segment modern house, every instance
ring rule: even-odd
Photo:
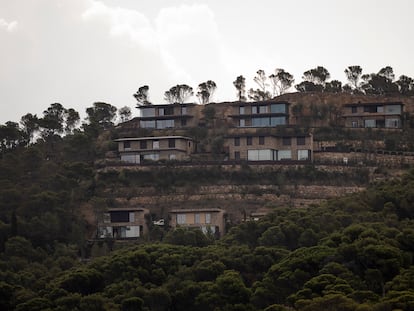
[[[171,218],[170,222],[170,226],[173,228],[181,227],[194,228],[198,228],[205,233],[210,232],[219,237],[223,235],[225,231],[225,217],[224,219],[225,211],[218,208],[211,208],[209,209],[174,209],[170,211]]]
[[[178,160],[180,161],[188,159],[190,154],[194,152],[195,148],[195,144],[192,138],[181,136],[161,136],[157,137],[148,137],[126,138],[122,138],[115,140],[118,144],[118,151],[121,157],[121,161],[130,163],[139,164],[147,161],[170,160]]]
[[[358,128],[384,128],[397,129],[402,127],[403,103],[401,102],[375,103],[355,103],[343,105],[343,112],[342,116],[344,119],[345,127]]]
[[[127,208],[109,208],[106,212],[102,214],[102,218],[98,222],[97,238],[101,239],[106,238],[124,239],[133,238],[139,238],[148,231],[147,225],[144,216],[150,212],[146,209],[142,208],[126,207]]]
[[[229,116],[232,120],[233,126],[238,127],[272,127],[289,124],[289,103],[284,101],[277,101],[267,100],[269,101],[253,102],[238,102],[232,103],[232,114]]]
[[[244,133],[242,134],[233,134],[225,138],[224,144],[227,148],[230,160],[264,161],[281,161],[285,160],[304,161],[311,161],[313,156],[313,137],[311,134],[303,135],[283,135],[283,136],[267,134],[252,134]]]
[[[197,105],[193,103],[185,103],[181,104],[177,103],[175,104],[151,105],[145,105],[138,107],[140,113],[140,117],[136,118],[140,128],[155,129],[184,128],[182,127],[193,127],[197,125],[197,121],[194,115],[196,113],[196,109]]]

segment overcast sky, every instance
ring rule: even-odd
[[[172,86],[184,83],[196,88],[198,84],[207,80],[214,80],[218,87],[214,97],[215,101],[236,100],[236,93],[232,83],[238,75],[245,75],[249,87],[257,69],[263,69],[269,75],[276,68],[282,68],[294,75],[296,83],[302,82],[302,72],[321,65],[328,69],[332,78],[345,82],[344,69],[350,65],[360,65],[365,73],[373,73],[388,65],[393,67],[397,78],[403,74],[414,77],[414,0],[404,0],[203,0],[0,0],[0,124],[10,121],[19,121],[21,116],[29,112],[41,116],[51,103],[58,102],[67,108],[74,108],[84,117],[85,109],[102,100],[117,107],[129,106],[136,116],[135,99],[131,96],[140,86],[148,84],[150,88],[150,100],[154,103],[164,103],[162,94]]]

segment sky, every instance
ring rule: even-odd
[[[397,78],[402,74],[414,77],[413,0],[283,0],[103,0],[0,0],[0,124],[10,121],[18,122],[23,115],[30,113],[40,116],[53,103],[59,102],[66,108],[75,108],[84,119],[86,108],[92,107],[94,102],[107,102],[119,108],[126,106],[131,108],[133,116],[137,116],[136,101],[132,96],[140,86],[149,85],[150,102],[162,105],[165,91],[178,84],[187,84],[195,89],[202,82],[213,80],[218,85],[212,101],[232,101],[237,98],[233,82],[240,74],[246,78],[248,88],[254,86],[253,77],[260,68],[270,75],[277,68],[282,68],[294,76],[296,85],[302,81],[303,72],[321,65],[330,72],[331,78],[346,82],[344,69],[351,65],[360,65],[365,73],[375,73],[385,66],[391,66]],[[194,96],[190,101],[198,102]]]

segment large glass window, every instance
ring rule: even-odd
[[[141,120],[140,123],[140,127],[143,128],[155,128],[155,120],[151,120],[147,121]]]
[[[181,115],[186,115],[187,113],[187,107],[183,106],[185,107],[181,107]]]
[[[240,119],[239,122],[239,126],[241,127],[245,127],[246,126],[245,123],[245,119]]]
[[[298,152],[298,160],[302,161],[310,159],[309,158],[309,151],[307,150],[300,150],[296,151]]]
[[[159,141],[158,140],[154,140],[153,143],[153,149],[159,149]]]
[[[157,120],[156,123],[157,126],[156,127],[157,129],[172,128],[174,127],[174,120]]]
[[[248,160],[251,161],[270,161],[274,159],[273,156],[273,150],[269,149],[264,149],[262,150],[248,150]]]
[[[385,108],[385,112],[388,114],[401,114],[401,105],[386,105]]]
[[[278,156],[278,160],[290,159],[292,158],[291,154],[291,150],[278,150],[277,154]]]
[[[267,113],[268,111],[268,106],[259,106],[259,113]]]
[[[269,127],[270,125],[270,118],[268,117],[261,118],[259,117],[255,117],[257,118],[252,118],[252,126],[255,127]]]
[[[388,128],[399,128],[401,127],[400,122],[400,120],[396,118],[391,118],[393,119],[386,119],[385,122],[385,127]]]
[[[375,128],[376,126],[376,120],[364,120],[364,127],[369,128]]]
[[[271,117],[271,123],[270,121],[271,126],[284,125],[286,124],[286,117]]]
[[[141,116],[144,117],[154,117],[155,115],[155,108],[141,108]]]
[[[155,154],[147,154],[143,155],[143,159],[146,160],[158,161],[159,159],[159,154],[157,153],[153,153]]]
[[[176,221],[177,219],[177,224],[186,224],[186,214],[177,214]]]
[[[244,106],[240,106],[239,109],[239,113],[240,115],[244,115],[245,113],[245,107]]]
[[[271,107],[271,113],[286,113],[286,104],[272,104]]]

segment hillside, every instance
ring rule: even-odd
[[[26,239],[20,236],[9,238],[1,256],[0,307],[4,310],[146,310],[326,310],[334,306],[335,310],[412,310],[414,306],[413,278],[414,226],[413,194],[414,173],[411,169],[402,179],[379,184],[361,193],[300,209],[272,207],[272,212],[261,221],[250,221],[235,227],[219,242],[200,232],[182,229],[167,233],[163,243],[136,245],[121,248],[87,263],[77,262],[74,248],[56,245],[52,254],[35,247]],[[113,246],[109,240],[95,248],[95,256]]]

